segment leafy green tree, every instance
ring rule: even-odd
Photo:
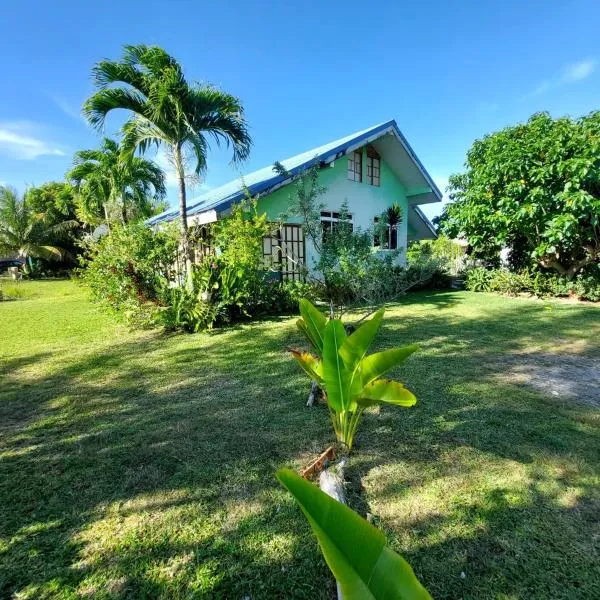
[[[67,178],[72,181],[77,191],[78,214],[84,222],[94,225],[104,221],[110,226],[111,221],[121,221],[125,223],[132,220],[151,216],[163,207],[161,203],[166,194],[164,172],[153,162],[129,153],[123,153],[117,142],[106,137],[99,149],[77,151],[74,157],[74,166],[67,174]]]
[[[179,184],[179,205],[183,252],[189,269],[185,169],[187,159],[193,161],[196,174],[205,172],[210,138],[218,144],[223,143],[233,146],[233,160],[237,162],[247,158],[252,143],[243,114],[243,106],[237,98],[210,85],[190,84],[185,78],[181,65],[159,46],[127,45],[121,61],[100,61],[93,69],[93,77],[98,91],[85,102],[83,111],[89,122],[96,128],[102,128],[107,114],[115,109],[123,109],[133,113],[123,128],[125,146],[131,150],[138,149],[143,153],[151,147],[163,147],[174,165]]]
[[[65,256],[74,257],[81,252],[80,241],[84,232],[84,225],[77,215],[76,190],[69,182],[48,182],[36,187],[27,188],[24,199],[26,204],[43,222],[46,227],[54,227],[55,231],[54,243],[58,245],[64,250]],[[60,226],[67,221],[68,226]]]
[[[63,221],[57,224],[48,225],[40,215],[36,214],[24,199],[20,197],[15,189],[10,187],[0,187],[0,254],[14,254],[24,259],[31,268],[31,258],[40,258],[48,260],[59,260],[65,257],[65,250],[55,242],[63,235],[65,230],[76,225],[75,221]]]
[[[76,220],[76,201],[75,203],[76,190],[68,182],[48,182],[36,187],[28,188],[25,194],[25,201],[30,208],[37,214],[43,218],[44,222],[51,225],[59,223],[66,220]]]
[[[474,142],[467,155],[466,172],[451,176],[449,188],[454,202],[448,206],[444,229],[451,237],[464,235],[478,255],[485,257],[496,255],[503,246],[516,248],[521,257],[528,256],[531,264],[550,269],[571,278],[583,268],[600,260],[600,111],[575,120],[568,118],[552,119],[548,113],[535,114],[524,124],[509,127]]]

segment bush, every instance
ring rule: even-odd
[[[492,292],[510,295],[529,294],[539,297],[574,297],[595,302],[600,301],[600,276],[594,272],[582,273],[572,279],[539,271],[529,271],[513,272],[506,269],[487,269],[480,267],[468,270],[464,286],[469,290],[476,292]]]
[[[127,225],[117,225],[112,228],[110,235],[106,235],[97,241],[88,241],[78,274],[90,290],[92,298],[112,313],[124,318],[133,325],[146,326],[153,324],[159,306],[163,305],[169,294],[169,287],[176,277],[175,268],[178,244],[176,230],[170,227],[158,230],[150,229],[141,222]]]

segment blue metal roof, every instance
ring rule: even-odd
[[[274,170],[273,165],[255,171],[209,191],[197,198],[188,205],[187,214],[191,216],[213,209],[222,212],[230,208],[232,204],[241,201],[245,195],[245,188],[247,188],[251,196],[264,195],[292,181],[293,177],[315,164],[328,163],[345,155],[348,151],[370,142],[389,132],[394,132],[424,177],[436,196],[441,200],[442,195],[430,176],[421,163],[396,124],[394,119],[331,142],[284,160],[280,161],[291,176],[280,175]],[[146,221],[151,225],[170,221],[178,217],[179,209],[170,209]]]

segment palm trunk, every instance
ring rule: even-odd
[[[109,217],[107,205],[108,204],[104,203],[102,205],[103,207],[105,218],[106,223],[108,232],[109,234],[111,231],[111,229]]]
[[[186,196],[185,175],[185,171],[182,158],[181,145],[177,144],[174,148],[174,160],[177,173],[179,192],[180,233],[181,240],[180,241],[185,268],[186,285],[191,285],[191,262],[189,252],[188,236],[187,213]]]

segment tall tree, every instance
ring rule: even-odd
[[[103,60],[93,67],[93,78],[98,91],[84,103],[83,112],[93,127],[101,129],[108,113],[116,109],[124,109],[133,113],[123,128],[125,147],[131,150],[139,149],[143,153],[151,147],[164,147],[174,166],[178,180],[180,223],[183,251],[189,270],[185,168],[187,160],[192,160],[197,176],[205,171],[210,138],[218,144],[224,143],[233,147],[233,161],[238,162],[247,158],[252,145],[241,103],[237,98],[210,85],[190,84],[185,78],[181,65],[163,49],[157,46],[127,45],[120,61]]]
[[[73,187],[69,183],[63,182],[48,182],[36,187],[30,187],[25,194],[25,201],[33,211],[42,217],[45,222],[49,224],[56,224],[63,221],[76,219],[75,208],[76,210],[75,197],[76,193]]]
[[[57,224],[48,225],[41,215],[37,214],[17,192],[13,187],[0,187],[0,254],[14,254],[23,259],[31,266],[30,257],[50,260],[59,260],[65,257],[65,250],[57,243],[66,229],[77,225],[76,221],[63,221]]]
[[[153,162],[123,151],[114,140],[104,138],[101,148],[93,150],[82,150],[75,153],[74,166],[67,174],[67,178],[72,181],[77,191],[78,214],[86,223],[95,224],[105,221],[110,228],[111,221],[118,220],[125,222],[138,218],[148,217],[155,214],[166,194],[164,172]]]
[[[31,187],[26,190],[24,197],[25,204],[42,220],[45,226],[56,226],[60,230],[60,224],[64,222],[71,223],[61,232],[57,232],[58,237],[54,241],[70,255],[76,255],[82,250],[78,242],[84,232],[84,224],[77,218],[76,191],[69,182],[48,182],[36,187]]]
[[[450,177],[449,187],[453,201],[445,210],[443,228],[450,236],[463,235],[480,256],[487,258],[498,254],[501,247],[508,247],[518,254],[520,264],[539,265],[571,278],[588,265],[600,262],[600,111],[575,120],[568,118],[552,119],[548,113],[535,114],[524,124],[509,127],[474,142],[467,155],[466,172]]]

